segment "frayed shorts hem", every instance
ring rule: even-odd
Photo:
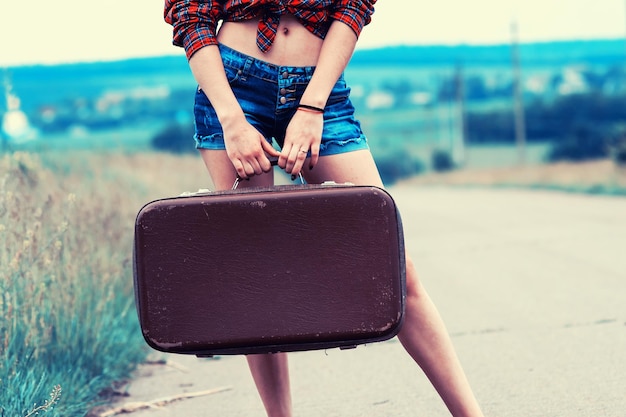
[[[365,136],[361,134],[361,136],[354,138],[342,140],[332,140],[323,142],[320,146],[319,156],[324,156],[340,154],[360,150],[368,150],[369,146]],[[226,150],[222,133],[216,133],[208,136],[194,135],[196,149],[219,150]]]
[[[220,51],[229,84],[248,122],[267,140],[283,147],[287,128],[314,73],[314,67],[277,66],[246,55],[220,44]],[[355,111],[350,99],[350,90],[342,74],[334,85],[324,106],[323,121],[323,129],[321,133],[320,156],[329,155],[369,148],[359,122],[355,117]],[[201,149],[225,149],[224,134],[214,107],[202,89],[198,88],[195,96],[194,115],[196,148]]]

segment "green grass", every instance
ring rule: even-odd
[[[115,381],[125,378],[148,353],[138,326],[132,284],[132,239],[134,214],[145,197],[137,180],[124,180],[128,176],[115,165],[120,162],[129,170],[133,163],[132,157],[66,153],[39,157],[31,153],[0,154],[0,240],[5,243],[0,250],[0,417],[11,417],[46,414],[52,416],[83,416],[98,400],[99,393]]]

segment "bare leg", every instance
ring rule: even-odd
[[[453,347],[444,324],[436,308],[418,278],[416,268],[407,256],[407,292],[405,320],[399,336],[400,341],[411,356],[423,370],[449,409],[453,416],[479,416],[483,415],[473,394]],[[370,185],[382,187],[382,182],[369,151],[358,151],[337,155],[322,157],[313,171],[303,170],[307,181],[315,183],[331,180],[339,183],[350,182],[359,185]]]
[[[283,354],[272,354],[250,355],[246,357],[255,383],[260,396],[269,417],[291,417],[292,412],[287,355]],[[237,174],[225,151],[218,151],[202,150],[201,154],[209,172],[216,190],[226,190],[231,189]],[[273,184],[273,176],[271,172],[260,176],[254,176],[248,181],[242,181],[239,187],[266,186]]]
[[[425,290],[419,281],[415,267],[407,256],[407,289],[406,316],[399,338],[406,350],[424,371],[433,384],[453,416],[483,416],[459,362],[443,322]],[[248,362],[254,379],[269,417],[291,416],[291,403],[289,386],[287,358],[285,354],[277,355],[249,355]],[[330,180],[365,185],[383,186],[370,152],[366,151],[357,151],[345,154],[323,157],[313,171],[304,170],[304,174],[308,182],[317,183]],[[217,190],[231,188],[236,175],[224,151],[203,151],[202,155]],[[271,175],[263,175],[243,182],[241,186],[260,185],[269,185],[272,180]]]
[[[407,256],[407,292],[405,318],[403,326],[398,336],[402,344],[410,355],[419,365],[433,384],[453,416],[479,416],[483,415],[475,398],[453,347],[444,324],[435,306],[417,277],[416,269],[411,260]]]
[[[292,411],[288,363],[287,353],[272,354],[248,355],[247,360],[258,391],[267,413],[268,417],[292,417]]]

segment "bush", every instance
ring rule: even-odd
[[[565,139],[554,144],[548,154],[547,159],[552,162],[564,160],[579,162],[589,160],[603,158],[608,156],[608,149],[606,137],[606,133],[601,129],[595,128],[588,125],[580,125],[575,128]]]
[[[626,118],[626,95],[611,96],[594,93],[587,94],[576,94],[557,97],[554,101],[538,100],[526,104],[525,108],[526,130],[526,137],[529,142],[535,142],[549,140],[567,140],[568,135],[582,125],[611,127],[622,123]],[[484,112],[471,111],[466,115],[467,121],[468,139],[470,143],[512,143],[515,139],[514,116],[510,109]]]
[[[455,164],[449,152],[442,150],[434,150],[432,154],[431,159],[432,169],[438,172],[446,172],[455,169]]]
[[[158,150],[176,153],[180,153],[191,152],[195,150],[193,140],[194,132],[194,128],[192,124],[187,124],[183,125],[178,123],[174,123],[167,126],[153,138],[151,142],[153,147]]]
[[[611,156],[616,165],[621,166],[626,166],[626,131],[623,131],[613,142],[610,150]]]
[[[410,153],[402,150],[399,150],[391,153],[381,154],[373,154],[380,174],[385,185],[390,185],[401,179],[422,173],[424,170],[424,164],[420,159]]]

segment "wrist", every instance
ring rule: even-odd
[[[245,115],[242,109],[238,106],[237,106],[227,110],[217,112],[218,119],[222,128],[229,128],[227,127],[243,122],[241,121],[246,121]]]
[[[322,114],[325,112],[324,108],[319,107],[311,105],[301,103],[297,105],[297,110],[315,113]]]
[[[299,102],[300,104],[314,107],[323,109],[326,106],[327,98],[328,97],[324,98],[315,97],[310,95],[304,94],[301,98]]]

